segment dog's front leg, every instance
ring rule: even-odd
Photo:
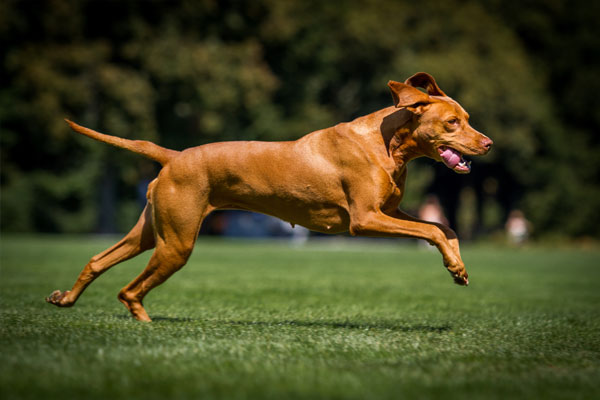
[[[420,220],[398,210],[388,215],[380,211],[372,211],[356,213],[352,216],[350,230],[351,234],[356,235],[383,237],[409,237],[427,240],[438,248],[443,257],[444,264],[454,279],[456,284],[468,286],[468,276],[460,255],[457,237],[453,230],[444,225]]]
[[[459,242],[457,235],[453,230],[444,224],[421,220],[401,211],[402,210],[396,209],[389,215],[394,218],[422,223],[435,226],[442,231],[450,251],[444,253],[444,249],[438,244],[430,240],[431,244],[436,245],[442,254],[445,266],[458,284],[468,285],[468,274],[465,269],[460,253]]]

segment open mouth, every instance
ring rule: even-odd
[[[456,150],[446,146],[441,146],[438,148],[438,152],[442,160],[447,167],[455,171],[455,172],[465,174],[471,172],[471,162],[464,159],[462,154]]]

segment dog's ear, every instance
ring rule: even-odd
[[[407,79],[404,83],[408,85],[412,86],[416,88],[420,87],[426,90],[430,96],[438,96],[447,97],[447,95],[440,89],[435,80],[430,74],[423,72],[419,72]]]
[[[430,104],[433,100],[429,95],[407,84],[394,81],[388,81],[388,87],[390,88],[394,103],[397,108],[406,108],[412,112],[421,115],[424,110],[424,106]]]

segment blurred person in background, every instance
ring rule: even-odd
[[[505,229],[507,234],[508,239],[511,244],[520,245],[526,242],[528,238],[531,226],[530,222],[526,218],[521,210],[512,210],[509,215],[507,221],[505,225]]]
[[[427,196],[425,202],[419,209],[418,214],[419,218],[426,221],[434,222],[443,224],[447,226],[449,225],[447,218],[445,216],[439,200],[437,196],[431,194]]]
[[[449,222],[445,216],[438,197],[432,194],[428,194],[425,201],[421,206],[418,211],[418,217],[422,220],[443,224],[449,227]],[[428,242],[423,240],[419,240],[419,243],[421,246],[433,249]]]

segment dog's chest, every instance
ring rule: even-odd
[[[382,211],[394,210],[398,207],[402,200],[404,193],[405,186],[407,173],[405,168],[396,176],[392,175],[390,181],[390,186],[387,197],[384,202],[382,206]]]

